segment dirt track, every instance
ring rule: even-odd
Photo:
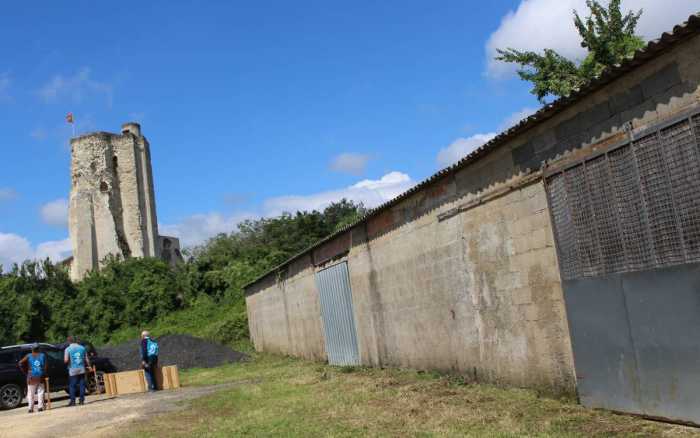
[[[103,396],[92,396],[87,398],[85,406],[66,407],[68,401],[64,394],[54,394],[61,397],[53,402],[51,410],[40,413],[28,414],[26,405],[10,411],[0,411],[0,437],[14,438],[43,436],[48,437],[105,437],[117,435],[119,431],[118,427],[142,419],[150,415],[184,409],[181,401],[194,399],[217,391],[232,385],[217,385],[202,387],[191,387],[170,391],[160,391],[156,393],[137,394],[110,398]]]

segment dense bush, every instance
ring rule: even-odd
[[[108,339],[111,332],[123,326],[136,325],[161,317],[175,310],[185,308],[184,291],[178,282],[176,273],[163,262],[155,259],[131,259],[123,261],[114,259],[107,261],[100,273],[92,273],[81,282],[73,284],[64,269],[58,268],[48,261],[40,263],[26,262],[0,277],[0,315],[2,319],[0,330],[0,343],[6,344],[21,341],[58,341],[69,333],[102,342]]]
[[[338,229],[352,222],[365,212],[363,206],[343,200],[330,206],[323,211],[302,212],[243,222],[233,233],[220,235],[193,249],[187,262],[173,269],[158,259],[106,259],[101,270],[90,274],[79,283],[71,283],[66,270],[49,262],[26,262],[5,273],[0,270],[0,344],[40,341],[59,342],[69,333],[97,343],[114,342],[136,337],[141,329],[147,326],[156,334],[189,333],[232,345],[248,338],[248,327],[242,286],[283,261]]]

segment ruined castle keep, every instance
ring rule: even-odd
[[[149,141],[142,135],[140,125],[136,123],[125,123],[120,134],[98,132],[82,135],[71,140],[71,186],[69,216],[69,228],[72,245],[73,257],[70,267],[71,278],[76,281],[84,277],[86,273],[99,267],[100,262],[110,255],[123,258],[134,257],[160,257],[173,264],[181,258],[178,238],[159,236],[158,229]]]

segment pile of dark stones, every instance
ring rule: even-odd
[[[179,369],[198,368],[210,368],[226,364],[238,362],[245,360],[247,356],[224,345],[188,335],[167,335],[156,339],[159,345],[159,365],[177,365]],[[114,371],[123,371],[139,369],[141,364],[140,351],[140,339],[135,339],[113,346],[106,346],[97,349],[99,357],[103,357],[109,359]]]

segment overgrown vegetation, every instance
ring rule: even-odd
[[[581,47],[588,49],[588,54],[580,63],[570,60],[551,49],[545,49],[543,55],[530,51],[521,51],[510,48],[498,50],[499,56],[495,59],[510,63],[514,63],[520,66],[518,73],[521,78],[533,84],[532,92],[543,104],[547,96],[565,97],[600,75],[605,69],[621,62],[643,46],[645,41],[635,33],[642,11],[621,13],[621,0],[611,0],[607,8],[596,0],[586,0],[591,14],[584,19],[574,10],[574,24],[581,38]]]
[[[26,262],[0,275],[0,344],[41,341],[59,342],[69,333],[97,343],[116,342],[136,337],[142,328],[147,327],[157,336],[175,333],[186,333],[230,344],[244,343],[248,336],[248,325],[242,286],[283,261],[362,215],[365,211],[363,206],[344,200],[327,207],[324,211],[303,212],[243,222],[234,232],[217,236],[193,250],[188,261],[174,270],[158,259],[106,260],[102,269],[89,275],[81,282],[73,284],[65,270],[47,260],[42,262]]]
[[[666,424],[584,408],[571,399],[543,397],[534,390],[503,388],[491,385],[466,382],[462,379],[431,373],[403,370],[356,367],[341,368],[274,356],[253,354],[251,361],[218,368],[186,371],[180,375],[184,385],[209,385],[213,383],[234,383],[218,393],[196,400],[182,411],[152,417],[121,432],[122,436],[153,437],[195,436],[220,437],[244,436],[297,437],[427,437],[431,436],[478,437],[517,437],[699,436],[697,429]]]

